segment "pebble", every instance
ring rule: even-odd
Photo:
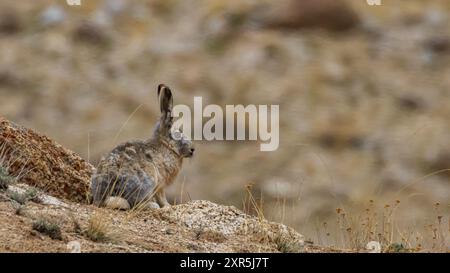
[[[67,18],[66,13],[63,8],[60,7],[55,5],[52,5],[44,10],[41,14],[40,17],[40,21],[41,25],[46,26],[56,25],[62,22]]]

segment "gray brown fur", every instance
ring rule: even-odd
[[[179,172],[181,170],[183,158],[192,156],[194,151],[192,143],[183,136],[179,139],[172,136],[171,131],[173,122],[171,114],[172,108],[172,95],[170,89],[166,86],[162,84],[158,86],[158,93],[161,112],[161,117],[154,130],[153,136],[147,140],[141,140],[129,141],[116,147],[105,157],[101,159],[96,172],[92,177],[91,188],[91,192],[94,204],[99,206],[104,205],[108,197],[120,197],[125,199],[131,207],[149,202],[155,201],[161,207],[169,205],[165,195],[165,188],[169,185],[173,183]]]

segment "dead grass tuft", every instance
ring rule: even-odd
[[[0,166],[0,190],[6,190],[10,184],[14,182],[14,177],[10,176],[6,168],[2,166]]]
[[[202,228],[198,228],[200,229],[195,230],[195,236],[197,240],[203,240],[212,242],[217,243],[223,243],[227,238],[223,233],[211,230],[206,230]]]
[[[33,230],[35,230],[43,234],[47,235],[51,238],[53,239],[62,240],[62,235],[60,227],[56,222],[46,217],[42,216],[40,216],[33,222],[32,226]]]
[[[9,191],[8,194],[9,198],[14,201],[22,205],[26,204],[28,201],[32,201],[38,203],[42,200],[39,199],[39,193],[37,189],[30,187],[32,188],[28,188],[25,192]]]
[[[84,233],[86,237],[95,242],[106,242],[115,241],[119,238],[111,231],[110,222],[108,218],[103,214],[99,213],[95,213],[90,217],[89,221],[88,226]]]

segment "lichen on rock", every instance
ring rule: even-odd
[[[192,230],[201,230],[201,232],[212,232],[217,234],[221,234],[226,237],[237,235],[243,235],[253,237],[255,241],[264,241],[268,243],[275,243],[279,240],[287,241],[300,247],[304,245],[304,240],[303,236],[291,228],[279,223],[271,222],[265,219],[261,219],[247,214],[233,206],[226,206],[220,205],[204,200],[196,200],[188,203],[161,209],[161,214],[166,220],[183,225]]]
[[[3,162],[9,162],[8,170],[10,174],[18,178],[18,182],[28,184],[44,191],[56,197],[78,202],[86,202],[89,187],[89,183],[94,167],[79,156],[49,138],[34,131],[18,125],[5,119],[0,116],[0,146],[3,150],[2,155]]]

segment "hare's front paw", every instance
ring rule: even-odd
[[[166,201],[167,202],[161,203],[163,204],[159,206],[162,208],[166,208],[171,206],[171,204]]]
[[[131,206],[127,200],[121,197],[111,196],[112,197],[108,197],[105,202],[104,201],[106,207],[111,209],[128,210],[129,210]]]
[[[162,208],[166,207],[170,207],[170,203],[167,200],[164,189],[162,189],[155,194],[155,199],[159,206]]]

